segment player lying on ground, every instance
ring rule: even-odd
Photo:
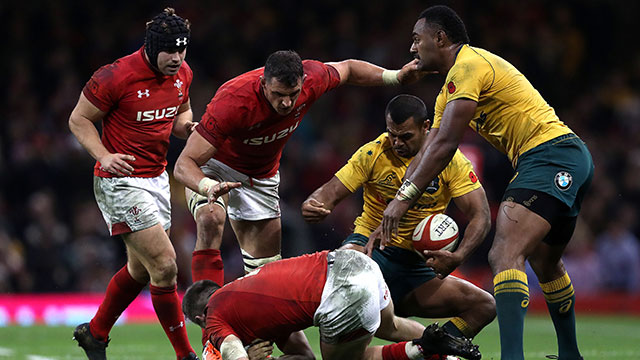
[[[374,359],[441,359],[440,353],[458,355],[480,360],[479,350],[468,339],[451,337],[434,323],[426,328],[412,320],[396,317],[393,312],[393,305],[378,266],[364,254],[351,250],[330,251],[325,251],[270,263],[222,287],[209,280],[201,280],[190,286],[183,299],[183,310],[187,318],[205,329],[205,337],[214,347],[207,347],[212,354],[220,353],[223,360],[250,359],[245,347],[257,340],[273,341],[285,354],[281,359],[315,359],[314,355],[308,342],[300,331],[311,326],[318,326],[320,333],[320,347],[323,358],[335,360]],[[367,347],[374,336],[399,343],[383,346]],[[263,355],[269,355],[268,346]]]
[[[485,193],[474,172],[471,164],[458,149],[446,168],[430,182],[429,187],[401,221],[398,235],[382,250],[373,247],[371,256],[380,267],[390,290],[397,314],[404,316],[416,316],[428,318],[454,317],[443,326],[452,335],[472,337],[495,318],[495,302],[490,294],[468,282],[448,275],[469,256],[482,241],[490,229],[490,213]],[[409,95],[398,95],[388,103],[385,113],[387,132],[361,147],[334,177],[311,194],[302,206],[302,215],[308,222],[318,222],[325,218],[338,203],[363,186],[364,205],[362,214],[356,219],[354,232],[344,242],[342,247],[363,251],[372,233],[380,225],[386,204],[393,199],[402,182],[408,164],[427,141],[430,122],[425,104],[417,97]],[[451,198],[470,221],[460,245],[455,252],[441,251],[425,252],[426,260],[413,250],[412,233],[417,224],[428,215],[444,212]],[[445,262],[438,261],[438,275],[432,268],[436,259],[432,255],[444,252],[449,254]]]

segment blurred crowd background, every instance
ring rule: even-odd
[[[192,23],[192,40],[186,58],[195,73],[190,95],[196,121],[217,89],[225,80],[262,65],[272,51],[294,48],[304,58],[333,61],[356,57],[390,68],[398,68],[410,60],[411,31],[419,12],[435,2],[397,0],[386,2],[328,0],[311,2],[289,0],[275,1],[90,1],[61,0],[2,2],[0,6],[3,46],[2,67],[3,79],[0,126],[0,293],[103,291],[109,279],[126,261],[123,242],[110,237],[92,194],[92,168],[94,161],[69,132],[67,120],[86,81],[96,69],[138,49],[143,43],[145,23],[169,4]],[[596,174],[573,238],[567,248],[565,262],[579,295],[604,291],[640,293],[640,228],[637,221],[640,202],[640,51],[635,30],[640,3],[616,1],[487,1],[446,1],[465,21],[472,43],[502,56],[524,73],[563,120],[587,142],[596,164]],[[356,149],[385,130],[383,113],[386,103],[399,92],[421,97],[431,110],[444,77],[434,76],[407,87],[363,88],[345,86],[332,91],[314,105],[286,147],[281,166],[281,204],[283,215],[283,256],[337,247],[348,234],[361,208],[361,194],[354,195],[338,207],[324,223],[310,226],[301,219],[299,208],[304,199],[338,170]],[[505,156],[489,146],[482,138],[471,132],[465,137],[464,148],[476,166],[494,213],[504,189],[513,172]],[[172,239],[178,254],[180,288],[190,283],[190,260],[195,240],[195,224],[185,205],[182,185],[173,180],[173,214]],[[486,258],[493,234],[493,230],[475,256],[460,269],[461,273],[485,285],[491,280]],[[240,275],[243,270],[235,237],[227,224],[222,252],[228,281]],[[168,167],[170,172],[185,141],[172,138]],[[450,212],[463,229],[466,221],[453,207]]]

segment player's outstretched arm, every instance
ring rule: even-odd
[[[341,80],[340,84],[347,84],[365,86],[375,86],[390,85],[409,84],[418,80],[430,72],[419,71],[416,59],[404,65],[402,69],[398,70],[389,70],[374,64],[360,60],[350,59],[345,61],[326,63],[332,66],[338,71]]]
[[[186,139],[192,133],[194,129],[197,124],[193,122],[193,114],[192,110],[190,106],[190,100],[180,106],[174,122],[172,130],[172,134],[177,137],[182,139]]]
[[[135,157],[131,155],[118,153],[114,154],[109,152],[102,143],[98,132],[95,123],[102,121],[106,113],[100,110],[87,99],[82,92],[77,104],[70,116],[69,121],[69,127],[71,131],[83,147],[88,151],[91,156],[99,162],[104,170],[118,176],[129,176],[134,170],[133,166],[128,163],[135,161]]]
[[[424,251],[427,265],[433,267],[438,277],[443,278],[455,270],[460,265],[465,262],[486,237],[491,227],[491,220],[489,207],[484,189],[481,187],[454,199],[455,204],[465,215],[469,220],[464,236],[455,252],[452,253],[446,250],[430,251]]]
[[[336,205],[352,192],[335,176],[313,192],[303,203],[301,207],[302,215],[306,222],[315,223],[320,222],[328,215],[329,215]]]

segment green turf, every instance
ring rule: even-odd
[[[585,359],[640,359],[640,317],[595,317],[579,316],[578,320],[579,344]],[[72,327],[35,327],[0,327],[0,359],[38,360],[57,359],[86,359],[83,352],[71,339]],[[109,360],[126,359],[152,360],[163,359],[175,359],[171,348],[160,326],[155,325],[128,325],[115,327],[111,334],[112,341],[108,349]],[[527,359],[544,359],[544,355],[556,353],[555,336],[551,322],[545,316],[528,316],[525,331],[525,351]],[[480,346],[484,359],[499,359],[499,348],[497,322],[493,322],[475,340]],[[199,350],[200,330],[191,324],[188,328],[192,344]],[[318,342],[317,329],[312,328],[306,331],[310,341],[318,355]],[[383,341],[374,340],[377,345]]]

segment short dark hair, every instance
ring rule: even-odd
[[[285,85],[290,87],[294,87],[298,84],[299,79],[303,77],[304,72],[301,58],[295,51],[289,50],[281,50],[271,54],[267,59],[264,70],[264,78],[268,81],[272,78],[274,78]]]
[[[414,122],[419,125],[424,123],[428,118],[428,112],[425,104],[421,99],[412,95],[403,94],[395,96],[388,104],[385,111],[385,115],[388,115],[395,124],[402,124],[411,117],[413,117]]]
[[[205,279],[196,282],[189,286],[186,291],[182,301],[182,310],[186,318],[204,328],[204,325],[196,319],[196,316],[202,315],[211,295],[221,287],[213,281]]]
[[[441,5],[437,5],[428,8],[419,15],[418,20],[423,19],[423,17],[428,24],[436,25],[447,34],[447,36],[452,43],[457,44],[461,43],[464,44],[468,44],[470,40],[463,22],[456,12],[447,6]]]

